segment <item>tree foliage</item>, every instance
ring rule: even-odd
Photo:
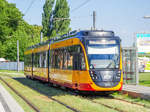
[[[42,28],[41,26],[31,25],[30,25],[26,22],[23,19],[23,14],[16,8],[15,4],[8,3],[6,0],[0,0],[0,57],[2,57],[12,61],[16,61],[17,57],[17,40],[19,40],[19,47],[20,51],[19,52],[20,56],[20,60],[23,61],[24,59],[24,52],[26,48],[30,46],[40,42],[40,32]]]
[[[56,0],[56,4],[53,12],[52,9],[52,8],[54,4],[54,0],[46,0],[45,4],[43,8],[44,14],[43,12],[42,21],[43,28],[42,30],[44,34],[44,36],[49,36],[47,37],[51,38],[59,34],[60,35],[67,33],[70,29],[69,27],[70,23],[69,16],[69,9],[70,11],[67,0]],[[51,18],[53,18],[53,21],[50,21]],[[52,25],[52,28],[49,26]],[[49,12],[47,11],[48,9],[49,11]]]
[[[7,2],[4,0],[0,0],[0,39],[2,43],[8,39],[11,38],[11,34],[12,35],[14,31],[16,31],[20,20],[22,19],[22,15],[20,11],[18,10],[14,4],[11,4]]]
[[[43,28],[42,31],[44,35],[45,36],[49,36],[50,34],[50,20],[52,13],[53,15],[52,9],[54,4],[54,0],[46,0],[46,1],[43,7],[43,12],[45,13],[42,13],[42,24]]]

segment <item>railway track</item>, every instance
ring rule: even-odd
[[[83,96],[79,95],[81,96],[77,96],[81,98],[81,99],[85,99],[93,103],[102,105],[110,109],[114,110],[118,112],[128,112],[123,110],[122,110],[118,108],[111,106],[107,104],[95,101],[90,98],[86,96],[87,97]],[[76,95],[78,94],[70,93]]]
[[[111,106],[105,103],[94,101],[93,98],[98,98],[99,97],[100,99],[100,96],[95,96],[97,97],[93,96],[93,97],[82,96],[77,93],[73,92],[69,90],[68,92],[73,95],[80,95],[78,97],[82,98],[83,99],[89,100],[90,102],[102,105],[110,109],[112,109],[119,112],[128,112],[124,110],[122,110],[119,108]],[[150,109],[150,106],[138,103],[132,101],[124,100],[126,99],[117,98],[113,96],[103,97],[102,95],[103,98],[108,99],[116,100],[128,103],[133,104],[139,106],[141,106],[145,108]],[[48,98],[62,105],[71,110],[75,112],[80,112],[80,111],[76,109],[71,107],[72,106],[67,105],[64,103],[56,99],[51,97],[52,96],[48,96]],[[62,88],[59,88],[55,87],[55,88],[60,90]],[[12,78],[12,77],[8,75],[8,77]],[[46,85],[48,86],[47,83]],[[62,90],[64,90],[63,88]]]
[[[93,100],[93,98],[98,98],[98,97],[101,98],[99,97],[107,99],[116,100],[124,102],[131,104],[132,104],[143,107],[149,109],[150,109],[150,106],[143,104],[138,103],[131,101],[126,100],[119,98],[117,98],[113,96],[106,96],[108,97],[104,96],[96,96],[96,97],[94,96],[89,98],[89,96],[80,96],[81,98],[86,99],[94,103],[100,104],[111,109],[115,110],[119,112],[127,112],[127,111],[119,109],[119,108],[108,105],[104,103],[98,102]]]
[[[133,104],[144,107],[145,108],[150,109],[150,106],[143,104],[138,103],[131,101],[126,100],[119,98],[118,98],[111,96],[110,98],[120,101],[126,102],[132,104]]]
[[[95,98],[103,98],[108,99],[121,101],[126,103],[133,104],[137,106],[140,106],[145,108],[150,109],[150,106],[143,104],[137,103],[133,101],[129,101],[124,99],[118,98],[110,95],[106,97],[107,96],[85,96],[81,95],[78,97],[85,99],[86,99],[94,103],[100,104],[111,109],[115,110],[119,112],[127,112],[127,111],[119,109],[119,108],[108,105],[104,103],[99,102],[92,100]],[[69,92],[73,95],[79,95],[79,93]]]
[[[4,78],[0,77],[0,80],[4,83],[16,94],[28,104],[35,112],[41,112],[40,109],[33,104],[27,99],[17,91],[9,84],[4,80],[2,79]]]
[[[32,103],[26,98],[22,95],[8,83],[1,77],[0,76],[0,80],[6,84],[10,89],[22,99],[26,102],[29,106],[30,107],[36,112],[43,112],[41,110]],[[48,96],[49,100],[50,98],[51,100],[56,102],[62,105],[70,110],[74,112],[80,112],[80,111],[62,102],[56,99],[51,97],[52,96]],[[11,78],[13,77],[9,76],[7,77]]]
[[[60,104],[73,111],[74,112],[80,112],[80,111],[71,107],[60,101],[56,99],[51,97],[52,96],[48,96],[48,98]],[[117,108],[115,108],[105,104],[93,101],[90,100],[91,102],[99,104],[104,106],[110,109],[111,109],[115,110],[119,112],[126,112],[124,111],[123,111]],[[26,99],[21,95],[12,87],[4,80],[0,77],[0,81],[1,80],[11,89],[19,96],[23,99]],[[26,100],[28,99],[24,100],[27,104],[37,112],[41,112],[42,111],[38,111],[40,110],[38,109],[32,104],[30,104],[32,103]],[[73,92],[69,91],[69,93],[71,93],[73,95],[78,95]],[[9,75],[4,75],[10,78],[13,78]],[[55,87],[57,89],[61,89],[56,87]],[[83,97],[79,96],[81,97],[79,98],[85,98]],[[64,90],[63,88],[62,90]]]
[[[128,112],[123,110],[122,110],[118,108],[108,105],[104,103],[98,102],[92,100],[88,100],[94,103],[102,105],[110,109],[117,110],[115,111],[122,112]]]
[[[102,105],[110,109],[120,112],[128,112],[124,110],[119,109],[121,108],[114,107],[104,103],[98,102],[91,99],[98,97],[102,97],[106,99],[111,99],[120,101],[125,102],[139,106],[146,107],[144,108],[150,109],[150,106],[142,104],[141,104],[134,102],[130,101],[119,98],[118,98],[111,96],[103,97],[105,96],[95,96],[97,97],[94,96],[89,98],[88,96],[83,96],[78,93],[74,92],[71,90],[68,91],[68,92],[73,95],[77,95],[75,96],[80,95],[78,97],[82,98],[83,99],[89,100],[90,102],[94,102],[93,103]],[[54,86],[53,87],[59,90],[61,89],[61,90],[65,91],[67,90]]]

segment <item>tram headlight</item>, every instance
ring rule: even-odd
[[[99,74],[95,71],[90,71],[90,74],[93,80],[95,81],[99,80],[97,81],[101,81],[101,76],[99,76]]]
[[[94,71],[90,71],[90,72],[92,79],[95,79],[94,74],[96,73]]]
[[[120,81],[121,75],[121,71],[119,71],[115,73],[115,81]]]
[[[120,69],[117,73],[117,76],[120,77],[121,77],[121,73]]]

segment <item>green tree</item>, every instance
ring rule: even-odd
[[[17,40],[19,40],[19,44],[20,50],[19,52],[20,56],[20,60],[23,61],[24,59],[24,52],[26,48],[30,46],[40,42],[40,32],[42,28],[41,26],[34,25],[30,25],[26,22],[23,19],[23,14],[16,8],[15,4],[8,3],[6,0],[0,0],[0,57],[6,58],[7,59],[11,61],[16,61],[17,57]]]
[[[0,40],[2,43],[8,39],[10,39],[13,32],[16,31],[20,20],[22,20],[22,15],[20,11],[16,8],[15,4],[8,3],[6,0],[0,0]]]
[[[52,9],[54,4],[54,0],[46,0],[46,1],[43,7],[42,20],[42,27],[43,25],[42,31],[45,37],[46,36],[50,36],[50,18],[52,14]]]
[[[61,35],[66,33],[70,30],[69,26],[70,24],[70,20],[68,19],[69,17],[69,9],[70,11],[67,0],[57,0],[56,3],[53,13],[52,11],[52,7],[54,4],[54,0],[46,0],[45,4],[43,8],[44,12],[43,14],[44,16],[45,14],[45,18],[43,15],[42,21],[42,23],[45,23],[44,22],[48,24],[41,24],[43,25],[43,30],[42,30],[44,34],[44,36],[48,36],[50,38],[54,37],[58,34]],[[54,21],[50,22],[50,17],[51,19],[53,15],[53,20]],[[50,5],[47,4],[50,3],[50,2],[47,3],[47,1],[51,1],[52,4]],[[49,12],[47,11],[49,7],[51,7],[51,10]],[[50,28],[50,25],[52,25],[52,28]],[[47,21],[44,19],[47,18]],[[45,31],[45,27],[47,28]]]

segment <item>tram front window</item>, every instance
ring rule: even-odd
[[[105,44],[100,42],[101,43],[96,44],[98,43],[94,44],[92,41],[92,45],[89,40],[87,48],[88,58],[89,64],[91,69],[95,69],[104,68],[108,69],[110,68],[114,69],[115,68],[119,68],[119,45],[117,44],[112,43],[111,41],[105,42]],[[95,42],[97,42],[96,40]]]

